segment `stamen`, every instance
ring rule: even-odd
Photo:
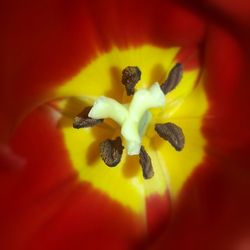
[[[143,146],[141,146],[139,156],[139,161],[141,165],[143,174],[143,176],[145,179],[149,179],[153,177],[154,175],[153,167],[152,164],[150,156],[148,154]]]
[[[135,66],[127,66],[122,72],[122,84],[125,85],[126,91],[128,96],[134,94],[135,90],[134,91],[135,86],[137,83],[141,78],[141,72],[139,68]]]
[[[182,129],[176,125],[172,123],[168,122],[169,123],[161,124],[157,124],[155,125],[155,129],[159,136],[164,139],[168,141],[177,151],[181,151],[183,149],[185,142],[185,138]]]
[[[166,80],[161,86],[161,88],[163,92],[165,95],[169,92],[173,90],[178,84],[181,81],[183,73],[183,68],[182,64],[178,63],[171,69],[171,70]]]
[[[79,114],[74,118],[73,124],[73,128],[80,129],[78,128],[83,128],[92,127],[99,124],[103,122],[103,119],[95,119],[88,117],[88,115],[93,106],[88,106]]]
[[[110,167],[114,167],[115,166],[120,162],[122,155],[124,147],[122,145],[121,137],[118,137],[114,140],[112,140],[108,139],[100,143],[100,153],[101,157],[106,165]]]

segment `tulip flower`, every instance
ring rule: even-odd
[[[205,249],[250,249],[249,153],[250,125],[248,102],[250,86],[248,58],[249,54],[250,4],[246,1],[167,1],[157,0],[153,2],[139,1],[70,1],[53,0],[20,2],[15,0],[1,3],[2,34],[1,43],[1,75],[0,190],[1,206],[0,249],[8,250],[29,249]],[[123,70],[130,66],[139,68],[141,73],[131,90],[123,82]],[[73,128],[74,121],[86,107],[91,107],[84,119],[100,119],[92,128]],[[104,156],[107,144],[110,148],[117,137],[122,150],[115,164],[110,164]],[[182,79],[168,92],[162,93],[176,65],[183,65]],[[97,102],[106,99],[102,104],[112,103],[122,111],[114,114],[98,109]],[[163,124],[171,124],[172,142],[159,130]],[[181,134],[182,146],[172,147],[176,134]],[[154,172],[146,172],[144,159]]]

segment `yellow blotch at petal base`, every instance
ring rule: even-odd
[[[199,113],[192,129],[187,129],[190,124],[187,118],[176,124],[183,127],[186,138],[186,145],[183,152],[177,152],[166,142],[154,136],[153,125],[164,117],[166,123],[180,114],[184,117],[190,115],[190,108],[197,104],[196,96],[192,94],[200,70],[196,69],[191,71],[184,71],[183,79],[176,89],[166,96],[166,108],[153,111],[153,119],[148,132],[143,140],[143,144],[151,157],[155,172],[155,176],[149,180],[144,180],[139,162],[138,156],[127,156],[124,148],[122,159],[118,166],[111,168],[106,166],[99,156],[99,143],[106,139],[113,139],[120,134],[120,127],[108,124],[102,124],[93,128],[79,129],[74,129],[70,126],[63,126],[62,130],[67,149],[74,168],[78,171],[81,180],[89,182],[96,188],[104,192],[110,197],[140,214],[145,214],[146,197],[153,194],[164,195],[168,187],[176,195],[186,179],[195,167],[201,162],[203,155],[204,140],[200,131],[202,117],[207,108],[207,101],[202,87],[195,89],[199,96]],[[127,66],[138,66],[142,73],[141,79],[137,85],[136,89],[149,86],[155,82],[164,82],[169,71],[174,65],[179,48],[159,48],[147,45],[137,48],[131,48],[126,50],[112,49],[109,53],[101,54],[74,77],[62,85],[57,91],[57,97],[74,96],[91,105],[98,96],[106,95],[124,103],[129,101],[124,87],[121,83],[122,70]],[[63,111],[67,104],[65,99],[58,104]],[[73,113],[77,114],[83,107],[79,107],[81,101]],[[68,124],[72,123],[72,118],[66,118]],[[192,148],[194,139],[197,143],[195,149]],[[194,108],[191,116],[196,116]]]

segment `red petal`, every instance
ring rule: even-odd
[[[0,212],[1,219],[0,240],[0,249],[60,249],[101,248],[105,246],[116,249],[126,249],[130,246],[136,246],[142,239],[144,234],[142,221],[140,217],[94,188],[89,184],[80,182],[72,167],[66,150],[63,145],[62,136],[58,131],[54,118],[49,112],[47,108],[40,108],[28,117],[14,134],[11,145],[12,153],[26,164],[15,166],[10,166],[0,169],[0,197],[1,201]]]
[[[205,66],[207,78],[206,83],[208,96],[211,104],[210,109],[204,121],[203,130],[208,143],[206,150],[207,155],[204,163],[198,168],[187,182],[175,205],[173,214],[170,221],[158,242],[151,247],[154,249],[179,249],[194,250],[202,249],[206,250],[233,249],[250,249],[250,218],[249,214],[250,206],[249,192],[250,188],[250,134],[249,129],[250,125],[249,110],[250,77],[248,73],[250,68],[249,62],[244,45],[232,35],[213,25],[209,30],[207,37],[206,47]]]

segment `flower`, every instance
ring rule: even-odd
[[[154,3],[119,1],[100,2],[76,1],[70,3],[54,1],[19,3],[6,2],[1,14],[5,24],[2,44],[4,64],[2,64],[3,90],[1,97],[2,104],[0,157],[1,163],[1,232],[0,243],[1,249],[91,249],[107,247],[117,249],[137,249],[145,244],[160,249],[207,249],[242,249],[249,244],[249,203],[248,198],[249,178],[249,134],[248,101],[249,77],[246,73],[249,66],[247,61],[249,36],[249,22],[247,13],[248,3],[242,8],[244,1],[238,1],[236,7],[230,2],[225,5],[222,1],[208,1],[200,3],[182,3],[163,1],[155,1]],[[179,53],[179,58],[186,61],[186,68],[191,73],[201,61],[205,71],[203,80],[205,91],[194,92],[192,85],[188,92],[190,98],[187,112],[189,119],[195,110],[199,109],[204,99],[198,99],[204,92],[209,102],[209,108],[202,121],[202,134],[205,139],[204,160],[200,161],[187,180],[185,178],[178,184],[182,172],[176,173],[178,178],[173,178],[176,196],[174,202],[170,202],[170,192],[164,193],[164,196],[153,196],[147,204],[149,237],[145,238],[145,214],[142,214],[139,206],[143,201],[137,201],[138,206],[133,203],[122,203],[134,195],[124,187],[129,186],[129,180],[124,180],[119,187],[102,185],[112,191],[104,190],[97,186],[105,183],[105,175],[101,174],[101,170],[92,168],[93,164],[88,164],[89,170],[79,174],[72,166],[73,160],[68,158],[70,150],[79,150],[80,140],[88,141],[85,145],[89,147],[89,160],[95,161],[95,144],[88,146],[91,136],[70,138],[65,120],[60,123],[64,128],[58,128],[58,119],[62,116],[54,109],[71,104],[63,99],[52,102],[56,98],[84,93],[102,95],[105,88],[98,82],[92,82],[82,85],[82,89],[73,88],[72,84],[82,70],[92,70],[89,66],[98,62],[97,58],[104,60],[101,64],[104,68],[94,66],[92,76],[101,76],[102,71],[107,73],[105,58],[100,55],[109,55],[108,62],[117,63],[123,61],[114,50],[114,44],[119,51],[131,51],[133,57],[140,49],[151,50],[152,60],[163,55],[166,48],[174,47],[189,48]],[[86,176],[92,171],[97,171],[99,180],[92,179],[94,175]],[[148,191],[158,187],[154,177]],[[194,154],[189,153],[186,157],[186,161],[193,160]],[[155,70],[160,76],[163,68],[159,67]],[[65,147],[65,139],[74,147]],[[82,176],[94,182],[81,181]],[[122,93],[109,88],[113,94]],[[117,191],[115,199],[109,196]],[[151,48],[140,45],[151,44]],[[117,74],[117,70],[113,69],[113,75]],[[96,132],[98,137],[103,132]],[[134,176],[130,169],[128,174]],[[87,158],[83,155],[83,162]],[[197,142],[201,142],[199,136]],[[113,180],[109,178],[111,185]]]

